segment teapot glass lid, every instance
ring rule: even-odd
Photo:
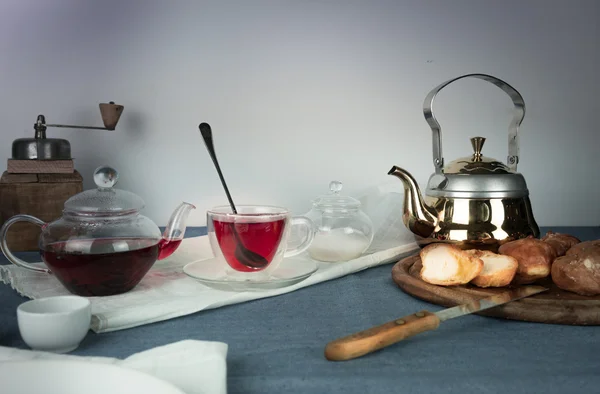
[[[359,200],[349,196],[345,196],[340,194],[343,186],[342,182],[336,181],[331,181],[329,185],[330,193],[317,197],[313,202],[314,207],[321,209],[354,209],[360,207],[361,204]]]
[[[115,215],[132,213],[141,210],[144,206],[144,201],[137,195],[131,192],[114,188],[112,187],[118,182],[119,174],[115,169],[108,166],[101,166],[96,169],[94,173],[94,181],[97,188],[84,191],[68,199],[64,205],[65,211],[81,214],[102,214]]]

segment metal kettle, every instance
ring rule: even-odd
[[[424,198],[415,180],[409,172],[394,165],[387,174],[398,177],[404,184],[403,222],[415,236],[417,242],[421,247],[438,242],[454,244],[464,249],[477,248],[495,251],[502,244],[513,240],[530,236],[539,237],[539,228],[534,218],[525,179],[517,170],[519,159],[518,129],[525,115],[525,106],[523,98],[519,92],[507,83],[495,77],[484,74],[468,74],[447,81],[434,88],[426,97],[423,104],[424,116],[433,133],[433,160],[435,171],[429,178]],[[510,96],[514,105],[514,117],[509,127],[507,164],[481,154],[485,138],[479,137],[470,138],[474,154],[453,161],[445,166],[442,150],[441,127],[433,114],[432,107],[436,95],[448,84],[464,78],[476,78],[492,83]]]

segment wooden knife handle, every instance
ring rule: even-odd
[[[423,332],[437,329],[440,323],[439,317],[432,313],[424,310],[414,314],[353,334],[347,336],[333,341],[327,344],[325,348],[325,357],[331,361],[342,361],[356,358],[383,348],[407,338]]]

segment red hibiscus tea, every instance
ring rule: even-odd
[[[148,272],[159,256],[160,251],[165,251],[169,247],[162,249],[157,239],[137,238],[124,238],[118,240],[108,239],[79,240],[53,243],[46,246],[45,250],[41,252],[43,260],[59,280],[71,293],[83,296],[106,296],[124,293],[134,288]]]
[[[236,255],[236,251],[239,241],[248,250],[261,256],[270,264],[273,260],[277,253],[283,236],[285,232],[286,222],[286,217],[277,216],[268,220],[260,220],[261,215],[256,213],[255,218],[260,221],[251,220],[253,215],[247,215],[250,217],[249,222],[244,223],[220,220],[216,218],[211,219],[217,241],[220,249],[226,261],[230,267],[237,271],[244,272],[254,272],[263,270],[269,265],[259,268],[253,267],[246,265],[239,261]]]
[[[181,243],[183,239],[168,239],[162,238],[158,244],[159,250],[159,254],[158,259],[161,260],[169,256],[174,253]]]
[[[225,275],[236,279],[253,280],[269,280],[271,274],[275,273],[283,259],[295,256],[307,250],[314,238],[313,223],[308,218],[301,216],[293,216],[286,208],[273,206],[251,205],[238,205],[236,207],[236,213],[232,212],[231,206],[218,206],[207,211],[207,221],[209,242],[219,265],[223,266],[225,261],[229,267],[225,267]],[[302,234],[305,233],[304,237],[294,237],[287,239],[293,234]]]

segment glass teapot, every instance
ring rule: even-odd
[[[308,250],[310,257],[316,260],[328,262],[348,261],[361,256],[368,248],[373,240],[374,232],[372,221],[360,208],[361,204],[359,200],[348,196],[341,195],[342,183],[338,181],[331,181],[330,186],[330,193],[319,197],[313,201],[313,208],[305,215],[314,223],[315,229],[314,239]]]
[[[185,233],[185,222],[190,211],[196,208],[191,204],[184,202],[174,211],[163,234],[153,221],[139,213],[145,202],[134,193],[114,188],[118,178],[118,172],[111,167],[103,166],[95,170],[93,179],[98,188],[85,191],[69,198],[65,203],[62,217],[48,224],[30,215],[16,215],[6,221],[0,230],[0,249],[11,263],[30,270],[52,274],[73,294],[84,296],[106,296],[128,292],[138,284],[157,260],[166,258],[177,249]],[[39,243],[41,256],[47,268],[37,267],[23,261],[12,254],[7,245],[7,233],[11,225],[20,221],[34,223],[42,228]]]

